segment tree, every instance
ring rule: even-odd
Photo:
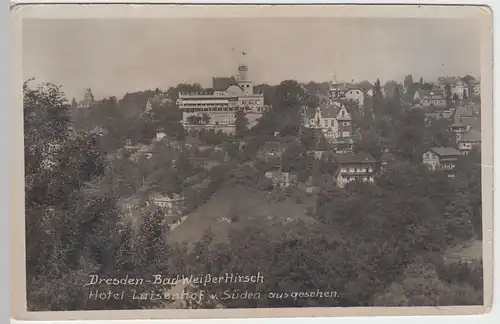
[[[302,144],[295,144],[286,149],[281,158],[282,163],[282,168],[284,172],[290,172],[294,173],[299,174],[299,180],[303,181],[303,180],[307,179],[310,172],[311,171],[310,166],[312,165],[311,160],[312,157],[307,154],[307,148]]]
[[[425,126],[424,125],[425,117],[423,112],[421,109],[415,108],[416,109],[411,109],[404,113],[395,124],[395,137],[397,152],[401,157],[415,162],[420,163],[425,146],[424,135]]]
[[[478,305],[482,304],[482,293],[478,290],[466,283],[462,282],[458,284],[448,284],[439,277],[438,272],[431,264],[423,263],[417,261],[405,269],[402,281],[393,283],[385,292],[376,294],[374,304],[377,306],[440,306],[463,305]]]
[[[467,75],[463,77],[462,80],[467,83],[469,83],[471,81],[475,81],[475,78],[474,77],[470,75]]]
[[[429,82],[426,82],[421,85],[421,89],[425,90],[429,90],[429,91],[434,89],[434,84]]]
[[[373,122],[374,114],[373,115],[374,110],[373,106],[374,102],[373,103],[373,98],[369,96],[365,96],[364,99],[362,114],[363,116],[363,121],[362,125],[369,125]]]
[[[236,137],[242,137],[248,126],[248,120],[246,117],[246,113],[242,110],[237,110],[235,113],[235,132]]]
[[[370,153],[375,159],[379,160],[381,156],[383,150],[383,146],[381,137],[372,129],[361,132],[361,136],[354,144],[354,150],[358,152],[358,151],[362,151]]]
[[[85,137],[72,138],[69,131],[70,120],[69,116],[70,106],[57,86],[50,84],[44,84],[33,90],[25,83],[23,89],[24,99],[26,215],[26,264],[28,309],[50,309],[67,307],[76,302],[80,303],[83,296],[63,294],[55,295],[48,299],[40,291],[45,289],[45,294],[55,294],[59,292],[56,287],[74,288],[75,280],[83,280],[88,274],[80,273],[81,258],[87,253],[93,253],[97,258],[88,263],[90,268],[98,266],[100,255],[113,246],[114,230],[108,226],[98,226],[103,218],[110,217],[109,212],[112,205],[110,200],[100,201],[94,197],[88,197],[83,190],[86,181],[92,181],[104,172],[104,162],[92,148],[91,138]],[[98,206],[100,210],[98,214],[91,210]],[[85,210],[77,208],[78,204]],[[90,231],[96,232],[89,236]]]
[[[104,182],[102,177],[108,165],[96,149],[94,137],[87,134],[75,135],[70,132],[70,106],[58,87],[51,84],[43,84],[34,90],[26,82],[23,87],[25,162],[26,276],[28,310],[71,310],[135,308],[156,305],[154,301],[139,302],[130,299],[117,301],[109,300],[105,301],[88,298],[90,292],[105,287],[100,285],[85,287],[91,273],[106,277],[113,277],[116,273],[143,276],[146,270],[169,273],[171,258],[167,262],[165,257],[144,263],[134,251],[140,251],[145,243],[139,243],[132,248],[125,243],[134,238],[133,232],[118,213],[116,192]],[[160,254],[159,244],[147,251],[154,255]]]
[[[464,89],[463,92],[463,99],[466,100],[468,98],[466,89]]]
[[[189,115],[186,119],[187,122],[192,125],[199,125],[202,119],[200,116],[192,115],[190,117]]]
[[[452,104],[453,95],[452,92],[451,86],[448,82],[445,86],[445,92],[446,98],[447,108],[451,108]]]
[[[421,77],[419,81],[419,84],[422,85],[423,85],[423,78]]]
[[[203,91],[203,89],[200,84],[195,83],[193,84],[180,83],[175,87],[171,87],[167,90],[166,94],[169,99],[173,101],[171,102],[176,102],[179,97],[179,93],[184,92],[188,93],[191,92],[199,92]]]
[[[385,109],[384,108],[384,99],[382,95],[381,85],[379,80],[378,78],[374,85],[373,106],[373,112],[377,115],[383,114]]]
[[[204,124],[208,124],[209,123],[211,119],[209,115],[205,113],[202,116],[201,120]]]
[[[394,93],[391,102],[390,106],[391,110],[390,111],[392,118],[401,114],[402,112],[402,101],[399,86],[396,86],[394,90]]]
[[[425,141],[428,148],[433,147],[446,147],[455,146],[455,137],[454,133],[450,130],[451,121],[444,119],[432,119],[428,125],[427,130],[425,137]]]

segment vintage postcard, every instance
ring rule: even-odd
[[[11,133],[15,144],[11,152],[12,233],[13,311],[15,319],[78,319],[203,318],[482,314],[489,311],[492,301],[492,142],[492,13],[482,6],[258,5],[161,5],[139,6],[115,5],[26,5],[13,8]]]

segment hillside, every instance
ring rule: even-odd
[[[254,188],[250,188],[240,185],[232,186],[229,184],[225,184],[204,204],[191,213],[187,215],[187,219],[177,228],[170,233],[168,241],[172,243],[183,243],[181,242],[193,243],[199,240],[208,229],[211,229],[216,239],[222,241],[226,239],[229,232],[232,228],[237,228],[243,226],[247,221],[258,222],[289,222],[295,220],[302,220],[308,222],[315,222],[314,219],[306,215],[307,203],[299,204],[296,203],[293,195],[289,198],[281,199],[277,199],[275,194],[260,191]],[[231,222],[224,221],[224,219],[231,219],[231,215],[238,214],[238,220]]]

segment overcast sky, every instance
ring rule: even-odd
[[[407,74],[412,74],[417,81],[421,76],[431,81],[442,75],[479,75],[479,25],[472,20],[432,19],[374,19],[334,18],[310,19],[293,18],[265,19],[245,18],[241,19],[176,19],[154,20],[150,19],[92,20],[88,19],[26,20],[23,26],[23,79],[34,77],[40,81],[47,81],[61,85],[69,98],[82,99],[85,88],[90,87],[97,99],[107,96],[121,97],[127,92],[159,88],[165,90],[170,86],[182,82],[197,82],[209,88],[212,76],[229,76],[234,74],[239,63],[247,63],[250,76],[255,83],[275,84],[287,79],[322,82],[332,79],[334,69],[339,80],[349,81],[374,80],[379,77],[382,82],[393,79],[400,81]]]

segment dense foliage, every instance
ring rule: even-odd
[[[172,267],[173,252],[163,243],[164,233],[158,223],[162,217],[161,213],[145,214],[138,229],[133,229],[120,218],[117,206],[117,193],[112,187],[100,185],[108,164],[96,149],[94,136],[88,135],[73,135],[70,129],[70,106],[57,87],[47,83],[33,90],[26,83],[24,89],[25,160],[26,256],[27,300],[29,310],[125,309],[143,307],[143,301],[129,299],[119,300],[96,300],[88,297],[90,293],[99,289],[106,292],[110,287],[105,285],[83,286],[90,281],[89,274],[96,274],[103,277],[115,277],[119,275],[141,276],[151,273],[167,273],[175,271]]]
[[[181,122],[181,113],[175,103],[180,91],[201,91],[200,85],[181,84],[168,90],[165,103],[145,112],[146,101],[158,94],[158,90],[127,94],[120,101],[113,97],[101,100],[85,112],[68,103],[57,86],[46,84],[33,90],[26,84],[24,89],[26,203],[26,258],[28,310],[122,309],[168,307],[163,300],[93,300],[88,298],[90,290],[109,290],[107,286],[85,286],[91,274],[107,277],[195,274],[223,276],[227,273],[264,276],[263,282],[212,284],[188,288],[195,291],[203,290],[218,295],[190,308],[230,307],[383,306],[482,304],[482,264],[450,264],[443,262],[443,256],[449,248],[473,239],[481,239],[481,153],[475,150],[459,160],[456,177],[451,179],[439,171],[431,172],[421,164],[422,154],[431,147],[454,145],[447,120],[427,120],[422,110],[403,108],[399,85],[387,96],[382,95],[380,80],[375,81],[373,97],[367,97],[362,108],[354,102],[345,102],[355,119],[355,151],[369,152],[378,160],[389,151],[396,160],[378,173],[374,184],[353,183],[340,190],[334,182],[339,165],[327,153],[324,159],[314,159],[314,152],[328,152],[330,145],[312,131],[300,128],[302,107],[316,107],[329,88],[327,84],[313,82],[303,85],[289,79],[275,86],[260,85],[255,88],[264,93],[265,102],[273,107],[262,116],[257,126],[250,129],[244,111],[236,112],[236,136],[210,131],[185,132]],[[232,202],[228,212],[227,239],[220,238],[210,230],[199,240],[181,248],[168,241],[170,220],[163,211],[147,204],[148,195],[153,192],[168,196],[179,194],[186,198],[188,212],[201,208],[224,186],[245,188],[249,196]],[[317,192],[306,197],[293,189],[279,189],[263,174],[276,168],[276,163],[257,158],[259,150],[267,141],[285,141],[292,138],[279,160],[279,170],[297,174],[299,182],[313,181]],[[253,195],[263,195],[273,203],[295,200],[292,208],[304,210],[304,219],[245,218],[244,200]],[[135,157],[123,147],[150,143],[150,157]],[[293,297],[292,292],[314,292],[318,290],[336,293],[326,298]],[[138,199],[132,221],[123,214],[123,200]],[[261,294],[256,298],[220,298],[225,295],[246,292]],[[417,86],[427,87],[423,80],[416,84],[409,75],[403,85],[410,91]],[[143,285],[140,290],[164,291],[170,287]],[[210,123],[209,116],[202,116],[192,123]],[[218,162],[211,169],[199,162],[207,160]],[[158,129],[167,135],[161,140],[154,140]],[[95,127],[105,128],[106,134],[94,134]],[[207,222],[214,215],[202,215]]]

